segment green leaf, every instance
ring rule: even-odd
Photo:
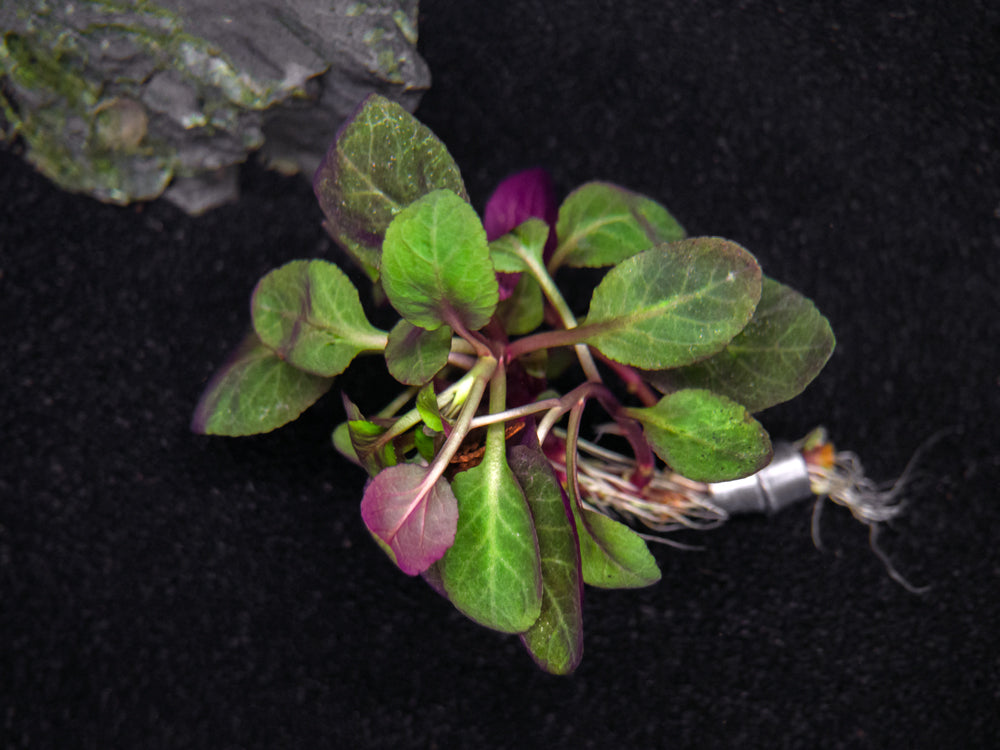
[[[650,198],[607,182],[592,182],[579,187],[567,197],[560,208],[556,228],[559,244],[549,264],[550,272],[562,265],[593,267],[612,265],[658,244],[680,240],[686,236],[684,229],[665,208]]]
[[[420,456],[429,463],[433,460],[437,448],[435,440],[435,434],[430,434],[424,424],[419,424],[413,431],[414,444]]]
[[[435,376],[447,363],[450,352],[452,332],[448,326],[442,326],[431,332],[415,326],[404,320],[400,320],[389,333],[385,356],[389,372],[398,382],[409,385],[422,385]]]
[[[496,272],[513,273],[528,270],[525,257],[533,258],[541,265],[542,256],[549,232],[549,226],[540,219],[532,218],[519,225],[510,232],[489,243],[489,250]]]
[[[540,667],[553,674],[569,674],[581,661],[583,650],[582,596],[583,583],[578,539],[567,501],[549,461],[539,449],[520,445],[512,448],[509,455],[510,467],[524,491],[534,520],[540,555],[542,583],[542,603],[539,617],[520,638]]]
[[[793,398],[803,391],[822,369],[834,349],[835,339],[829,323],[810,300],[789,287],[764,277],[760,301],[749,324],[720,352],[705,360],[679,369],[648,373],[644,376],[655,386],[664,392],[691,387],[707,388],[741,403],[751,412],[757,412]]]
[[[378,279],[382,241],[387,227],[395,215],[415,200],[436,189],[446,189],[466,198],[466,192],[458,167],[443,144],[433,133],[399,105],[381,96],[373,94],[366,98],[357,111],[342,127],[315,175],[314,190],[326,218],[326,227],[335,240],[342,244],[374,281]]]
[[[349,437],[355,453],[360,463],[370,476],[375,476],[383,469],[398,463],[394,446],[391,441],[379,446],[379,440],[388,428],[366,420],[349,420],[347,424]]]
[[[255,330],[261,341],[294,366],[317,375],[332,376],[341,373],[360,352],[367,351],[381,351],[386,345],[386,334],[369,323],[362,308],[357,290],[345,274],[334,264],[320,260],[289,262],[263,277],[254,291],[252,302],[252,315]]]
[[[585,341],[613,360],[645,369],[661,369],[685,365],[720,351],[749,321],[760,297],[761,271],[753,256],[737,244],[720,238],[695,238],[662,245],[626,259],[609,271],[593,293],[589,313],[581,330],[586,336]]]
[[[542,291],[537,281],[531,276],[527,274],[522,274],[509,297],[498,304],[497,314],[502,323],[507,334],[512,336],[530,333],[539,327],[544,322],[544,307]]]
[[[345,421],[337,425],[332,433],[331,438],[334,447],[343,457],[356,464],[361,465],[361,461],[355,449],[351,438],[349,421]]]
[[[250,333],[229,360],[212,379],[200,399],[195,411],[191,426],[195,432],[202,434],[237,436],[269,432],[295,419],[332,387],[333,379],[314,375],[295,368],[281,359],[269,348],[263,345],[255,334]]]
[[[525,497],[504,456],[503,424],[497,424],[491,431],[483,461],[477,466],[456,474],[451,483],[459,508],[459,518],[454,543],[441,559],[439,569],[449,599],[464,614],[484,626],[508,633],[523,633],[538,619],[542,604],[542,587],[539,552],[532,518]],[[499,427],[499,441],[494,438]]]
[[[655,560],[643,539],[628,527],[600,513],[576,507],[576,503],[571,503],[579,537],[584,582],[589,585],[602,588],[640,588],[659,582],[661,574]]]
[[[379,446],[379,440],[388,428],[365,419],[359,408],[344,394],[342,397],[348,420],[344,425],[350,447],[349,452],[346,445],[341,448],[338,442],[337,429],[334,434],[335,443],[344,455],[358,463],[373,477],[386,467],[396,465],[398,462],[394,445],[391,441]],[[340,442],[345,441],[341,435]]]
[[[478,330],[488,322],[498,303],[498,284],[489,254],[485,230],[471,206],[452,192],[440,190],[424,196],[399,213],[386,231],[382,257],[382,281],[386,295],[395,309],[413,325],[430,330],[446,325],[456,329]]]
[[[772,455],[770,439],[762,426],[744,407],[728,398],[703,389],[686,389],[664,396],[654,407],[626,409],[626,414],[640,421],[653,450],[676,472],[692,480],[711,482],[729,480],[750,475],[766,466]]]
[[[433,384],[429,383],[419,390],[415,401],[415,405],[424,423],[428,425],[434,432],[443,432],[443,426],[442,418]]]

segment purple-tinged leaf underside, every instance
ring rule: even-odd
[[[429,472],[425,467],[404,463],[384,469],[367,484],[361,504],[362,517],[368,529],[392,551],[396,563],[403,572],[409,575],[417,575],[441,558],[454,542],[458,517],[458,505],[454,494],[446,479],[440,478],[430,487],[423,486]]]
[[[483,217],[483,224],[490,242],[499,239],[529,219],[536,219],[544,228],[542,242],[546,258],[555,249],[555,233],[550,228],[556,223],[557,211],[554,191],[550,176],[544,169],[534,168],[513,174],[500,183],[486,204]],[[518,280],[518,272],[506,272],[498,266],[499,300],[506,300],[513,292]]]
[[[546,171],[540,168],[533,168],[513,174],[502,181],[491,196],[485,207],[483,221],[489,240],[495,240],[531,218],[540,219],[548,225],[556,224],[557,210],[554,191],[551,179]]]

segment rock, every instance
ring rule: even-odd
[[[62,187],[118,204],[164,196],[192,214],[238,197],[237,165],[256,150],[268,165],[287,173],[302,171],[310,177],[343,121],[369,92],[378,92],[413,110],[430,81],[428,68],[416,50],[418,0],[384,0],[368,3],[339,0],[167,0],[124,5],[92,0],[53,4],[42,0],[17,0],[0,4],[0,108],[7,133],[22,137],[28,160]]]

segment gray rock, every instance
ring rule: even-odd
[[[426,65],[416,50],[418,0],[382,0],[366,3],[347,0],[167,0],[140,3],[100,0],[52,3],[41,0],[9,0],[0,4],[0,125],[23,138],[28,160],[62,187],[118,204],[162,195],[193,214],[237,197],[238,164],[257,151],[267,164],[286,173],[303,172],[311,176],[339,126],[368,92],[379,92],[413,111],[431,79]]]

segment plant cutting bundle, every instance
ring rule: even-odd
[[[644,536],[622,521],[638,521],[659,532],[715,524],[742,510],[771,510],[809,495],[830,495],[872,528],[897,510],[893,493],[878,493],[847,454],[836,454],[822,432],[776,452],[754,413],[795,396],[819,373],[835,346],[829,324],[806,297],[763,274],[754,256],[734,242],[714,237],[688,238],[679,223],[656,201],[608,182],[587,182],[556,207],[547,175],[537,169],[515,175],[498,186],[481,219],[470,205],[458,168],[439,139],[399,106],[372,94],[342,127],[314,179],[329,234],[363,270],[400,319],[386,332],[370,323],[354,285],[336,265],[325,260],[293,260],[260,279],[251,299],[253,330],[208,386],[196,410],[192,427],[203,434],[243,435],[270,431],[293,420],[322,396],[358,355],[373,355],[402,386],[391,402],[363,408],[344,396],[347,420],[333,432],[335,446],[369,473],[360,512],[374,539],[404,573],[421,576],[472,620],[499,631],[517,634],[538,664],[551,673],[570,673],[582,658],[582,585],[610,588],[646,587],[661,576]],[[593,287],[587,313],[579,321],[555,281],[565,267],[608,269]],[[581,436],[585,407],[592,404],[602,442]]]

